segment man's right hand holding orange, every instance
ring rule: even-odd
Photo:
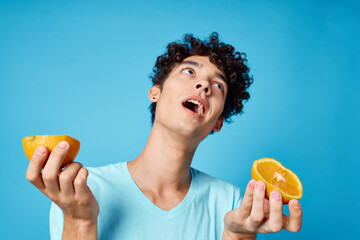
[[[51,152],[44,146],[38,147],[32,157],[26,173],[26,178],[61,209],[64,215],[64,220],[63,239],[97,239],[97,218],[99,214],[99,207],[97,201],[87,184],[88,171],[78,162],[72,162],[67,165],[63,171],[61,168],[62,163],[69,150],[69,143],[65,141],[61,141]]]

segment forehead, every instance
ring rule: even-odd
[[[218,71],[223,72],[219,70],[215,64],[211,63],[209,57],[207,56],[203,56],[193,55],[195,56],[190,56],[184,59],[183,62],[190,61],[192,61],[200,63],[200,64],[216,71]]]

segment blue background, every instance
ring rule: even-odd
[[[168,42],[181,39],[184,33],[192,33],[203,39],[214,31],[219,32],[221,40],[234,45],[237,51],[246,52],[254,81],[251,90],[251,98],[245,105],[244,114],[233,118],[233,123],[225,125],[221,132],[208,137],[199,147],[194,158],[193,167],[230,182],[244,189],[251,177],[250,170],[254,160],[264,157],[273,157],[295,172],[303,183],[304,195],[301,201],[304,213],[302,230],[298,233],[281,232],[274,234],[259,234],[259,239],[354,239],[360,235],[357,231],[359,210],[358,197],[359,153],[359,33],[359,4],[353,1],[212,1],[48,1],[0,1],[0,97],[1,123],[0,146],[1,150],[0,171],[0,239],[48,239],[48,217],[50,201],[25,179],[28,161],[24,154],[21,141],[23,136],[49,134],[67,134],[80,140],[82,145],[77,160],[88,166],[97,166],[134,159],[145,145],[151,127],[147,96],[151,83],[149,76],[157,56],[164,52]]]

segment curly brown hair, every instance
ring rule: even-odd
[[[186,58],[193,55],[208,56],[210,61],[225,73],[228,90],[223,111],[221,115],[225,121],[230,122],[231,116],[241,113],[243,108],[243,102],[249,99],[250,95],[247,90],[253,81],[253,77],[249,75],[249,68],[246,64],[247,61],[245,53],[236,52],[233,46],[219,41],[218,33],[213,32],[207,41],[202,41],[196,38],[191,34],[185,34],[183,38],[183,42],[172,42],[168,44],[166,53],[158,57],[155,64],[151,78],[154,85],[158,85],[162,88],[164,83],[172,69]],[[153,124],[155,117],[156,103],[152,103],[149,108],[151,112],[151,119]]]

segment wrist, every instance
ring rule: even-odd
[[[65,223],[74,226],[72,225],[79,227],[84,227],[93,225],[97,224],[97,218],[87,219],[77,218],[66,216],[64,214],[64,225]]]
[[[63,235],[63,239],[80,239],[93,240],[97,239],[97,218],[95,219],[81,219],[69,217],[64,217],[64,224]]]
[[[225,228],[224,229],[222,239],[223,240],[255,240],[256,238],[256,233],[234,233]]]

